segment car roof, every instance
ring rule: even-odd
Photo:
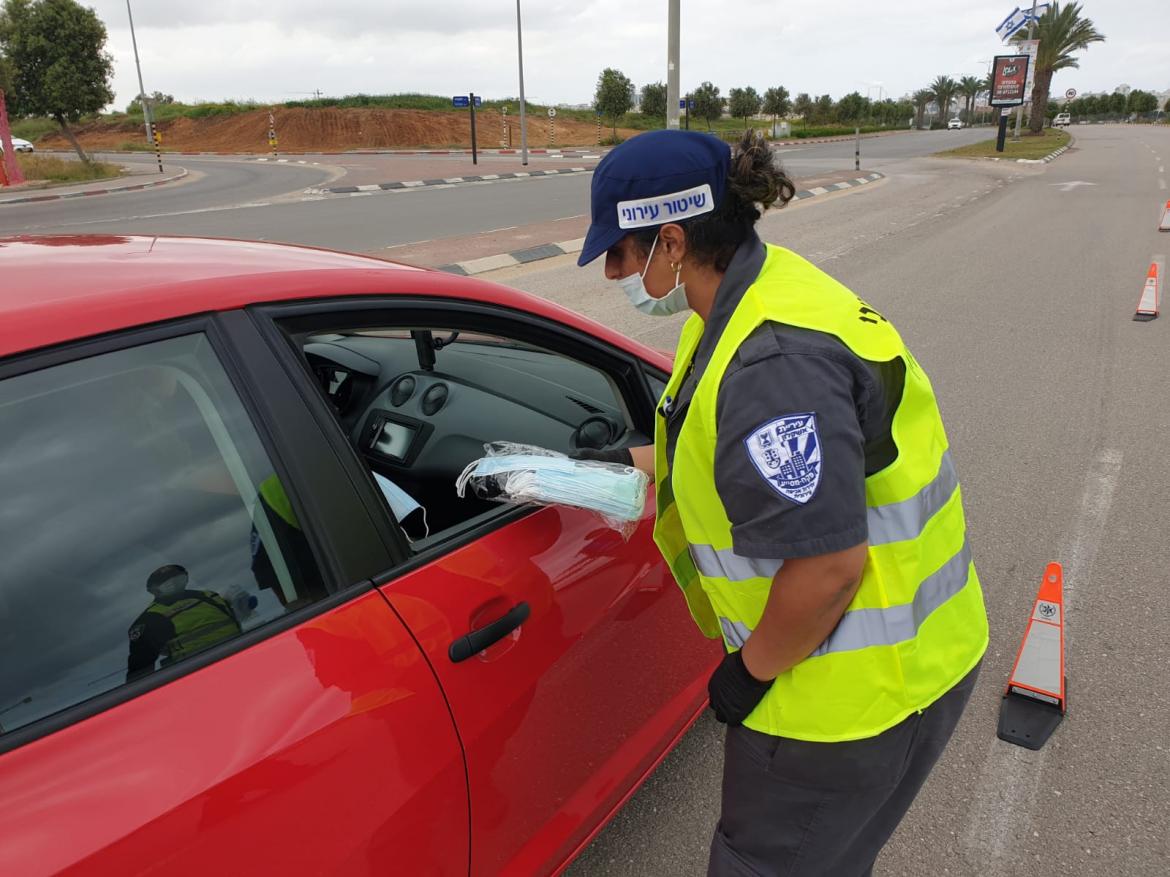
[[[327,297],[404,294],[483,301],[542,316],[579,329],[660,365],[664,362],[661,351],[644,346],[578,314],[526,293],[488,282],[374,258],[300,246],[204,238],[125,235],[26,235],[0,238],[0,357],[166,320],[265,303]]]

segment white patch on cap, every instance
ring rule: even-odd
[[[676,221],[711,212],[715,209],[710,184],[704,184],[684,191],[643,199],[618,202],[617,208],[620,229],[631,229],[659,225],[667,222]]]

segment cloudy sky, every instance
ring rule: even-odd
[[[419,92],[445,94],[476,92],[492,98],[517,95],[515,3],[503,0],[132,0],[146,87],[186,100],[231,98],[276,101],[295,99],[320,88],[324,94]],[[682,3],[681,72],[683,91],[707,79],[720,87],[785,85],[791,91],[842,95],[851,91],[899,96],[925,85],[938,74],[980,74],[1000,45],[993,30],[1019,0],[880,0],[686,0]],[[638,85],[665,78],[667,0],[523,0],[526,95],[535,102],[588,103],[601,68],[617,66]],[[1083,0],[1084,11],[1108,39],[1083,53],[1080,69],[1058,72],[1053,90],[1111,91],[1121,83],[1154,91],[1170,90],[1170,17],[1165,0]],[[110,31],[108,47],[115,60],[116,105],[123,108],[137,91],[126,5],[122,0],[101,0],[91,3]]]

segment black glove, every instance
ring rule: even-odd
[[[772,681],[759,681],[747,670],[739,650],[728,654],[712,674],[708,683],[708,689],[711,707],[720,723],[739,726],[763,698],[772,685]]]
[[[578,448],[569,451],[568,455],[572,460],[587,461],[593,461],[623,465],[633,467],[634,463],[631,451],[627,448],[620,448],[605,450]]]

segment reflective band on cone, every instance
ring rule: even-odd
[[[1167,201],[1162,216],[1159,227],[1159,231],[1170,231],[1170,201]]]
[[[1063,576],[1061,564],[1049,563],[1039,590],[1014,667],[1002,700],[997,735],[1002,740],[1034,750],[1040,749],[1059,724],[1066,710],[1066,681],[1064,669],[1064,615],[1062,594]]]
[[[1159,314],[1159,285],[1158,266],[1157,262],[1153,262],[1150,266],[1140,299],[1133,320],[1138,321],[1149,321],[1155,319]]]

